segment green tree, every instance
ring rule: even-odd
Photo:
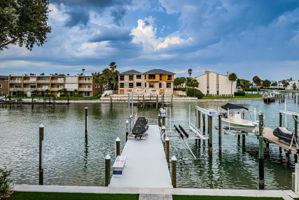
[[[268,80],[264,80],[263,83],[263,87],[265,88],[269,88],[271,84],[271,81]]]
[[[289,82],[285,80],[283,80],[282,83],[284,88],[287,88],[285,87],[289,86]]]
[[[174,84],[176,87],[180,85],[185,83],[186,82],[186,78],[184,77],[177,77],[176,79],[175,77]]]
[[[117,67],[116,62],[112,61],[113,62],[110,62],[109,66],[112,71],[114,72],[115,71]]]
[[[231,94],[233,94],[233,89],[232,91],[233,83],[234,82],[237,80],[237,75],[234,73],[230,73],[228,79],[229,77],[229,79],[231,82]]]
[[[198,87],[199,84],[197,80],[190,77],[189,76],[186,80],[186,86],[194,88],[194,87]]]
[[[40,46],[43,45],[46,40],[46,36],[51,30],[47,23],[49,10],[48,8],[49,0],[4,0],[0,2],[0,51],[8,47],[9,44],[17,44],[22,47],[24,46],[31,51],[34,45]]]
[[[277,82],[273,82],[272,81],[271,86],[276,87],[278,85]]]
[[[188,70],[189,77],[193,76],[192,75],[192,69],[190,67]]]
[[[295,84],[294,82],[292,86],[293,90],[297,90],[296,82]]]
[[[104,89],[109,90],[116,90],[118,86],[118,77],[119,73],[116,69],[116,67],[117,67],[115,62],[111,62],[109,65],[109,68],[105,68],[102,72],[93,73],[94,82],[98,87],[99,85],[100,89],[101,93],[102,93]]]
[[[258,90],[259,86],[261,86],[261,80],[258,76],[254,76],[253,78],[253,82],[254,82]]]
[[[10,178],[9,180],[9,177],[11,173],[11,171],[10,171],[5,168],[4,169],[0,168],[0,198],[1,200],[3,196],[3,199],[8,199],[8,198],[11,193],[12,185],[11,186],[12,182]]]

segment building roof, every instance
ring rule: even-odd
[[[161,69],[154,69],[150,70],[144,73],[147,74],[164,74],[171,75],[174,73]]]
[[[120,73],[120,75],[125,75],[138,74],[143,74],[141,72],[134,70],[130,70]]]

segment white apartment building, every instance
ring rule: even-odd
[[[229,78],[229,74],[225,75],[210,71],[205,71],[205,73],[195,78],[198,82],[199,84],[198,88],[203,94],[208,95],[233,95],[237,90],[237,81],[230,81]]]
[[[291,80],[293,81],[289,81],[289,85],[285,88],[288,90],[293,90],[294,89],[294,85],[295,85],[297,90],[299,89],[299,80]]]

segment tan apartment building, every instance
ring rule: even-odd
[[[162,94],[169,95],[173,94],[174,73],[165,70],[159,69],[154,69],[148,71],[144,73],[138,72],[140,71],[132,70],[126,71],[119,74],[119,78],[118,93],[121,94],[126,94],[130,93],[142,95],[160,95]]]
[[[25,94],[26,96],[30,96],[34,93],[44,94],[47,93],[52,96],[58,97],[63,95],[66,91],[70,96],[94,96],[93,89],[93,80],[92,76],[82,76],[84,75],[75,76],[53,75],[49,76],[45,75],[35,76],[24,76],[10,75],[8,79],[9,87],[9,94],[12,96],[17,96],[21,93]]]
[[[8,76],[0,76],[0,96],[4,96],[8,95],[9,91],[8,93]]]
[[[199,84],[198,88],[203,94],[208,95],[221,95],[219,96],[226,95],[233,95],[235,91],[236,93],[237,88],[236,87],[236,82],[238,81],[230,81],[229,79],[229,75],[227,74],[225,75],[210,71],[205,71],[205,73],[195,78],[198,82]]]

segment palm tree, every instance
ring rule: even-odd
[[[114,62],[110,62],[109,66],[112,71],[114,72],[115,71],[117,67],[116,62],[112,61]]]
[[[82,76],[84,74],[85,70],[85,68],[82,68]]]
[[[234,95],[232,89],[233,85],[233,81],[234,83],[237,79],[237,75],[234,73],[230,73],[228,79],[229,77],[229,79],[231,82],[231,94]]]
[[[190,67],[188,70],[189,77],[191,77],[192,73],[192,69]]]

